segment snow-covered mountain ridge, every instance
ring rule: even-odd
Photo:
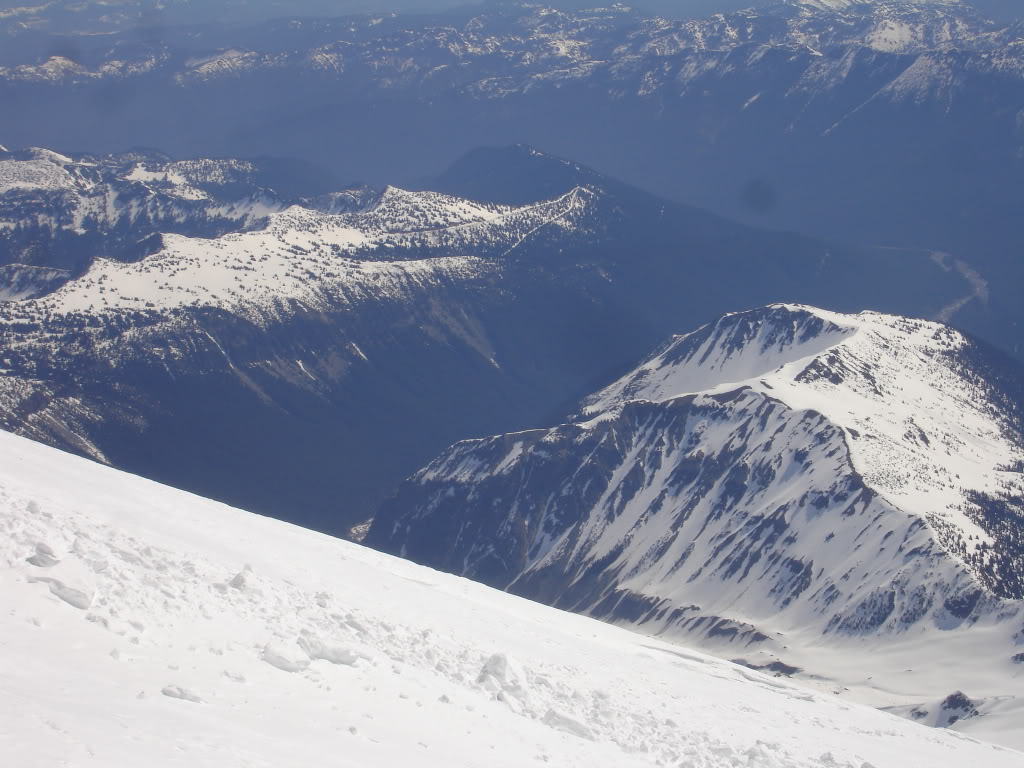
[[[338,764],[356,766],[520,766],[537,761],[563,766],[653,766],[801,768],[951,768],[970,762],[1001,768],[1020,765],[1021,753],[927,728],[684,649],[558,611],[283,523],[261,518],[0,433],[0,603],[0,681],[5,692],[0,712],[6,754],[22,768],[41,768],[63,762],[195,766]]]
[[[1024,388],[1009,380],[989,379],[985,370],[972,367],[971,343],[961,334],[943,325],[870,313],[854,316],[781,305],[764,313],[739,313],[673,342],[635,372],[585,401],[585,413],[599,414],[631,400],[661,401],[699,392],[710,395],[743,388],[783,401],[790,408],[818,413],[846,432],[852,463],[867,485],[895,506],[928,520],[946,549],[963,559],[999,595],[1024,599],[1024,552],[1019,535],[1015,541],[997,541],[990,533],[995,522],[983,523],[987,511],[974,500],[988,498],[1024,499],[1024,477],[1013,467],[1024,450]],[[1024,507],[1017,518],[1024,521]]]
[[[842,306],[848,294],[865,295],[873,306],[931,314],[959,301],[970,286],[924,254],[894,264],[887,255],[853,253],[799,236],[761,232],[642,192],[574,164],[519,146],[472,153],[441,180],[439,192],[354,189],[269,214],[259,225],[209,238],[193,231],[159,235],[148,255],[130,260],[96,248],[81,273],[54,292],[50,274],[21,267],[7,270],[20,298],[50,291],[35,300],[0,303],[0,423],[5,428],[198,493],[273,514],[303,514],[297,521],[338,532],[373,515],[375,504],[396,484],[456,439],[543,424],[552,408],[576,396],[610,368],[631,362],[666,332],[722,311],[743,294],[753,304],[785,297]],[[930,288],[911,295],[887,289],[894,271]],[[677,296],[697,282],[710,286],[682,305]],[[159,166],[146,162],[144,171],[132,164],[126,175],[157,175]],[[602,329],[602,344],[592,344],[594,329]],[[739,286],[735,274],[753,278]]]
[[[549,229],[565,239],[585,234],[580,219],[594,194],[580,188],[552,201],[520,207],[482,205],[428,192],[418,194],[389,187],[357,214],[331,214],[294,206],[268,217],[263,228],[211,238],[163,235],[164,249],[136,262],[96,259],[85,274],[42,298],[0,305],[0,332],[5,338],[0,394],[7,428],[52,441],[58,434],[82,436],[103,419],[104,403],[90,399],[81,384],[62,394],[66,372],[81,368],[84,355],[104,368],[130,366],[144,360],[188,375],[224,367],[259,398],[270,403],[272,396],[234,363],[240,350],[229,351],[239,339],[224,339],[210,321],[223,315],[247,327],[244,337],[258,360],[266,353],[259,333],[293,335],[292,324],[312,322],[346,338],[336,349],[320,348],[314,337],[292,339],[302,357],[258,363],[273,377],[321,397],[350,376],[352,366],[365,366],[371,342],[362,332],[350,337],[340,315],[359,325],[360,314],[391,311],[388,322],[413,327],[438,343],[453,341],[496,367],[492,346],[471,317],[446,308],[445,294],[495,280],[523,240],[543,241]],[[104,452],[85,437],[75,437],[73,446],[100,460],[108,460]],[[145,421],[131,405],[119,417],[142,426]]]
[[[46,149],[33,148],[21,151],[0,153],[0,266],[9,264],[62,269],[76,275],[84,271],[96,256],[128,262],[138,260],[161,248],[161,235],[174,233],[211,238],[228,232],[262,228],[271,214],[281,212],[301,200],[291,199],[265,185],[269,175],[258,163],[235,159],[172,160],[153,152],[135,152],[106,156],[80,155],[72,158]],[[371,201],[374,193],[362,187],[300,201],[318,211],[337,213],[362,209]]]
[[[305,308],[335,306],[339,301],[317,296],[324,290],[359,292],[358,283],[372,282],[376,296],[387,295],[386,283],[441,268],[486,270],[482,260],[509,256],[523,239],[543,237],[546,228],[582,235],[582,218],[587,214],[592,192],[578,188],[555,200],[523,207],[487,206],[432,193],[414,193],[388,187],[366,210],[351,214],[327,214],[297,206],[271,216],[263,229],[212,239],[165,235],[165,249],[137,263],[98,260],[86,275],[39,302],[38,311],[82,312],[94,309],[106,311],[150,309],[168,310],[187,306],[228,308],[260,323],[258,306],[283,305],[302,298]],[[35,312],[37,307],[22,305],[20,311]]]
[[[556,605],[667,637],[686,637],[729,657],[803,673],[878,706],[904,706],[926,717],[960,686],[984,716],[956,726],[1008,735],[1022,703],[1020,668],[1012,662],[1024,641],[1021,454],[1021,371],[995,353],[943,325],[877,314],[842,315],[790,304],[730,315],[695,332],[675,339],[630,374],[584,401],[579,419],[555,428],[458,443],[406,482],[378,515],[365,542],[378,548]],[[927,644],[927,662],[916,658]]]
[[[961,3],[852,2],[795,2],[684,21],[648,18],[622,5],[573,11],[528,4],[499,5],[460,17],[355,17],[340,19],[296,19],[272,23],[292,45],[279,46],[261,38],[259,49],[237,45],[188,51],[188,38],[145,46],[121,44],[92,51],[75,61],[57,54],[42,62],[0,68],[0,82],[68,84],[107,79],[169,77],[179,88],[246,77],[256,73],[298,72],[333,79],[367,78],[378,88],[389,91],[413,88],[424,95],[453,87],[486,98],[502,98],[528,89],[579,80],[608,78],[623,90],[642,85],[641,94],[653,95],[649,87],[654,79],[684,85],[724,66],[754,66],[774,49],[787,49],[813,71],[822,65],[802,55],[830,59],[858,50],[916,56],[964,51],[978,54],[960,64],[978,72],[996,70],[997,64],[986,55],[994,51],[1006,70],[1009,56],[1017,59],[1016,76],[1020,77],[1019,27],[991,22]]]
[[[88,249],[83,274],[15,264],[0,271],[7,283],[0,308],[0,421],[3,427],[94,458],[239,501],[267,510],[305,509],[305,520],[338,532],[371,513],[370,501],[446,444],[471,430],[445,410],[470,402],[485,422],[513,416],[552,386],[563,386],[558,374],[526,391],[512,373],[533,324],[543,324],[568,301],[583,316],[599,310],[601,298],[588,295],[587,283],[606,284],[608,278],[570,253],[598,242],[609,221],[597,207],[614,205],[607,190],[570,185],[554,197],[517,206],[482,203],[431,192],[359,188],[314,197],[304,205],[279,205],[252,225],[235,222],[234,231],[207,238],[203,215],[169,224],[190,235],[167,233],[158,217],[145,223],[161,229],[149,254],[132,260],[102,248]],[[208,167],[201,181],[186,175],[193,164],[160,163],[129,159],[118,166],[117,182],[155,190],[212,184],[235,189]],[[432,425],[404,443],[418,455],[418,441],[441,441],[414,459],[389,450],[390,460],[372,460],[368,445],[387,441],[388,429],[426,420]],[[195,429],[215,432],[206,460],[172,446],[194,442],[197,432],[182,427],[190,417],[198,419]],[[309,480],[277,484],[268,472],[258,472],[269,492],[256,491],[253,466],[263,463]],[[353,481],[345,482],[332,465],[357,447],[369,470],[352,469]],[[40,159],[55,178],[50,187],[68,186],[72,160]],[[258,452],[230,473],[210,470],[241,449]],[[33,178],[20,158],[19,175],[38,195],[47,179]],[[239,435],[268,422],[277,426],[239,446]],[[86,218],[84,238],[104,239],[102,223]],[[329,473],[346,490],[340,500],[322,479]],[[197,413],[226,399],[232,404],[204,418]],[[135,235],[138,222],[125,215],[119,226]],[[17,201],[7,198],[0,207],[17,219]],[[526,321],[511,318],[542,301]],[[141,450],[125,448],[137,439],[149,446]],[[179,460],[189,466],[163,474]],[[244,162],[224,162],[227,168],[246,167]]]

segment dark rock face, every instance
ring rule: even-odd
[[[911,711],[910,715],[912,719],[919,720],[929,719],[935,727],[949,727],[960,721],[979,716],[978,703],[972,700],[959,690],[950,695],[931,710],[925,707],[918,707]]]

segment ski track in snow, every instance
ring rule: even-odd
[[[584,618],[563,613],[331,538],[227,507],[80,459],[9,434],[0,433],[0,723],[0,748],[10,766],[274,766],[311,764],[452,766],[639,766],[800,768],[898,768],[976,765],[1021,766],[1024,755],[949,732],[933,730]]]

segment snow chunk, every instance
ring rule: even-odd
[[[167,697],[197,703],[204,703],[202,698],[190,690],[174,685],[170,685],[162,688],[162,694]]]
[[[43,568],[49,568],[54,566],[60,562],[53,549],[45,543],[41,542],[36,544],[35,553],[26,560],[29,564]]]
[[[28,581],[32,583],[42,583],[48,586],[52,594],[70,605],[81,610],[87,610],[92,604],[96,590],[94,574],[82,561],[75,559],[56,562],[47,568],[45,576],[30,575]]]
[[[305,671],[310,666],[310,661],[302,651],[302,650],[293,644],[274,643],[266,644],[261,655],[262,660],[274,667],[286,672],[293,673]]]
[[[494,694],[496,699],[505,703],[514,711],[520,712],[528,700],[528,691],[525,675],[516,662],[511,659],[503,653],[498,653],[491,656],[485,663],[482,668],[477,681],[484,689]]]
[[[595,740],[594,734],[588,727],[579,721],[555,709],[549,709],[543,718],[543,722],[547,725],[558,730],[589,740]]]
[[[252,573],[252,569],[250,565],[246,564],[244,568],[229,581],[229,586],[240,591],[244,591],[247,587],[249,577]]]
[[[316,638],[303,637],[298,640],[298,644],[311,660],[322,660],[337,665],[353,666],[358,660],[368,658],[366,655],[353,651],[346,647],[325,643]]]

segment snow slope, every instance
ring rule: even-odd
[[[263,227],[269,217],[299,203],[313,209],[337,213],[362,209],[377,194],[366,188],[355,188],[323,196],[291,197],[269,185],[282,181],[269,162],[232,159],[208,159],[172,160],[155,152],[139,151],[108,155],[77,155],[73,158],[46,149],[31,148],[16,152],[0,151],[0,265],[19,264],[67,270],[78,276],[98,257],[133,262],[159,250],[162,234],[208,237]],[[0,276],[0,291],[15,294]]]
[[[0,301],[17,301],[35,298],[51,291],[68,280],[70,276],[69,271],[29,265],[13,264],[0,266]]]
[[[578,188],[553,200],[521,207],[487,206],[430,192],[409,192],[389,186],[367,210],[348,214],[328,214],[295,205],[269,217],[266,227],[255,231],[231,233],[217,239],[165,235],[165,249],[133,264],[99,258],[85,275],[39,303],[41,311],[78,312],[97,310],[173,309],[188,306],[223,307],[256,319],[288,299],[302,299],[310,306],[323,307],[332,303],[321,295],[325,291],[340,292],[355,283],[380,280],[376,294],[388,294],[388,285],[410,274],[435,272],[439,265],[450,265],[453,269],[476,270],[481,259],[514,249],[525,238],[546,227],[569,231],[587,210],[594,193]]]
[[[232,766],[336,765],[343,766],[625,766],[901,768],[982,765],[998,768],[1021,765],[1024,755],[954,733],[934,730],[664,643],[526,601],[324,536],[252,515],[100,466],[9,434],[0,433],[0,686],[0,742],[8,764],[26,768],[61,765]]]
[[[633,372],[586,401],[586,412],[601,413],[629,400],[663,400],[699,392],[713,395],[743,387],[781,400],[794,409],[818,412],[847,431],[852,462],[867,484],[895,506],[927,519],[938,534],[956,538],[965,560],[977,560],[976,571],[985,570],[994,540],[964,508],[965,497],[1006,492],[1015,497],[1024,497],[1024,482],[1019,473],[1007,471],[1023,450],[1019,423],[1010,429],[986,390],[986,382],[957,359],[957,353],[972,346],[969,340],[948,326],[869,312],[851,316],[798,306],[780,305],[765,312],[739,313],[678,339]]]

